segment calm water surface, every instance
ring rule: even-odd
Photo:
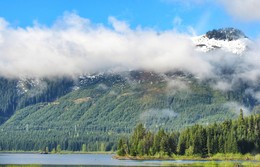
[[[53,166],[60,165],[78,166],[82,165],[87,166],[140,166],[163,166],[173,164],[170,166],[179,165],[184,165],[196,163],[204,163],[209,161],[189,161],[175,160],[169,161],[147,160],[142,161],[130,160],[122,160],[112,159],[113,155],[109,154],[0,154],[0,166],[8,164],[15,164],[19,165],[28,164],[51,165]],[[238,162],[233,162],[236,163],[240,163],[240,161],[236,161]]]

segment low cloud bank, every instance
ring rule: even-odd
[[[117,72],[131,70],[148,70],[160,73],[177,70],[185,71],[192,74],[201,80],[208,79],[215,79],[219,82],[212,84],[216,89],[229,90],[237,81],[242,79],[251,84],[258,84],[260,69],[260,42],[256,41],[249,45],[249,49],[246,54],[241,56],[220,50],[207,53],[198,52],[192,41],[190,35],[181,33],[171,30],[160,32],[147,28],[141,28],[131,29],[126,22],[120,21],[113,17],[109,17],[108,20],[113,27],[107,27],[100,24],[93,24],[90,20],[81,17],[73,13],[67,13],[50,27],[39,25],[23,28],[17,28],[11,27],[7,21],[2,18],[0,20],[0,75],[6,77],[42,77],[65,76],[73,76],[85,73],[92,73],[108,71],[113,71]]]
[[[15,28],[8,26],[8,22],[3,19],[0,20],[0,75],[10,77],[22,77],[26,76],[35,77],[40,77],[66,75],[72,76],[83,73],[90,73],[109,70],[116,71],[134,69],[143,69],[163,72],[177,68],[181,68],[193,70],[198,72],[196,68],[192,69],[194,62],[201,63],[205,63],[193,55],[193,47],[191,42],[189,36],[172,31],[167,31],[159,33],[151,29],[146,29],[138,28],[133,30],[124,22],[111,17],[107,20],[112,24],[113,28],[106,27],[98,24],[92,24],[89,20],[72,13],[65,15],[55,23],[52,27],[48,27],[36,25],[32,27],[22,28]]]

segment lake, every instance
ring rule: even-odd
[[[109,166],[113,167],[122,166],[176,166],[196,166],[200,163],[202,167],[203,166],[210,163],[212,167],[213,166],[218,165],[224,161],[204,161],[170,160],[165,161],[153,160],[145,160],[141,161],[135,160],[122,160],[112,159],[113,155],[109,154],[13,154],[7,153],[9,154],[0,153],[0,166],[8,166],[8,164],[19,165],[25,165],[29,164],[42,166],[41,165],[50,167],[53,166],[62,166],[66,165],[73,166],[91,166],[89,167],[98,166]],[[242,164],[250,161],[230,161],[229,164],[232,163],[231,166],[234,166],[234,164]],[[255,164],[257,163],[252,161],[250,164]],[[256,164],[252,166],[257,166]]]

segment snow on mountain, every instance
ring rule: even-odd
[[[223,51],[229,52],[240,55],[247,49],[247,47],[251,41],[239,30],[232,28],[225,28],[227,29],[223,29],[213,30],[208,32],[204,35],[193,37],[192,40],[196,46],[199,51],[205,52],[212,51],[218,49],[225,50]]]
[[[241,55],[245,52],[252,41],[249,40],[242,31],[232,28],[224,28],[221,29],[209,31],[204,35],[198,36],[191,39],[196,47],[198,51],[207,52],[215,50],[220,49],[229,53],[238,54],[236,55]],[[96,73],[94,74],[83,74],[78,76],[78,80],[74,81],[74,85],[71,88],[71,90],[77,90],[81,87],[105,81],[109,84],[112,84],[129,80],[129,78],[121,74],[119,75],[116,74],[112,75],[106,75],[106,73]],[[42,79],[32,78],[20,78],[17,83],[17,89],[18,95],[27,94],[33,94],[30,92],[36,92],[36,94],[41,92],[46,89],[47,85]],[[181,76],[184,74],[176,72],[176,76]],[[135,78],[131,78],[140,82],[141,82],[141,79]],[[144,75],[147,77],[149,74]],[[139,76],[138,72],[136,75]]]
[[[18,95],[23,95],[21,94],[29,93],[32,97],[33,95],[33,94],[38,94],[42,92],[47,87],[46,83],[42,80],[37,78],[20,78],[17,83],[17,87],[16,85]],[[33,93],[32,95],[32,90],[33,92]]]

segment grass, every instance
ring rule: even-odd
[[[226,161],[220,162],[214,161],[211,161],[207,162],[198,162],[186,164],[183,164],[179,163],[179,164],[167,162],[165,164],[164,162],[162,166],[171,166],[180,167],[178,166],[185,167],[258,167],[260,166],[260,162],[234,162]]]
[[[178,166],[185,167],[259,167],[260,165],[260,163],[254,162],[233,162],[225,161],[221,162],[212,161],[208,162],[199,162],[187,164],[182,164],[166,163],[162,165],[165,166],[171,166],[180,167]]]
[[[251,160],[260,161],[260,154],[253,155],[248,153],[246,154],[230,154],[232,153],[225,154],[221,154],[220,153],[213,155],[214,156],[208,158],[208,159],[215,160]]]
[[[249,160],[260,161],[260,154],[255,155],[249,154],[231,154],[233,153],[223,154],[219,153],[212,156],[204,158],[198,155],[189,156],[181,155],[171,155],[173,156],[164,155],[146,156],[148,155],[140,156],[128,156],[130,155],[124,156],[114,156],[115,159],[124,160],[206,160],[219,161],[238,160],[244,161]]]

